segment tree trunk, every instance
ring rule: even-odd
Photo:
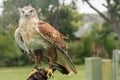
[[[120,41],[120,25],[114,21],[111,23],[110,23],[112,27],[112,28],[116,34],[118,40]]]

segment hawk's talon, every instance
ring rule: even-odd
[[[49,77],[53,76],[53,72],[52,69],[47,68],[43,69],[46,71],[47,75],[45,76]]]
[[[35,69],[31,71],[29,75],[30,76],[31,76],[40,70],[37,69]]]

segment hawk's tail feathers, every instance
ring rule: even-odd
[[[72,73],[73,72],[70,67],[69,69],[69,66],[65,66],[64,64],[64,66],[60,64],[58,64],[56,63],[57,70],[58,70],[63,74],[68,75]],[[77,74],[77,70],[75,73]]]
[[[68,74],[67,75],[71,73],[71,72],[75,72],[73,73],[77,74],[77,71],[73,63],[72,62],[70,56],[69,58],[69,54],[68,56],[62,53],[57,52],[58,57],[57,55],[58,58],[57,59],[56,66],[59,71],[64,74]]]
[[[59,64],[56,64],[57,70],[58,70],[63,74],[69,75],[67,74],[71,73],[63,66]]]

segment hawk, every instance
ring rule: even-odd
[[[77,71],[72,62],[70,57],[69,56],[67,51],[67,47],[65,42],[64,39],[68,38],[66,37],[49,24],[46,22],[38,19],[36,8],[35,10],[32,6],[24,6],[23,8],[19,9],[20,15],[19,23],[19,27],[16,29],[15,34],[15,40],[17,45],[20,49],[23,52],[28,54],[34,58],[35,62],[35,69],[38,69],[38,65],[41,64],[41,61],[44,60],[48,62],[51,70],[56,69],[60,71],[62,73],[67,75],[68,74],[72,72],[77,73]]]

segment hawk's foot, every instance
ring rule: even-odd
[[[40,71],[38,69],[34,69],[34,70],[31,71],[33,72],[30,72],[29,76],[31,76],[36,73]]]
[[[45,69],[36,69],[32,70],[32,71],[27,79],[28,80],[47,80],[48,79],[47,75],[47,71],[46,73]]]
[[[53,70],[48,68],[43,69],[46,71],[47,75],[47,77],[49,77],[53,76]]]

